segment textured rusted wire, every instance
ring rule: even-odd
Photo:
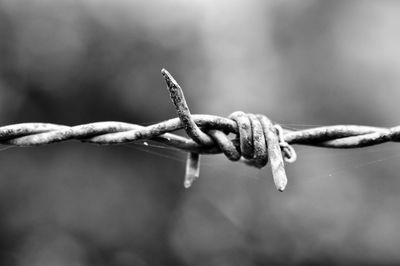
[[[25,123],[9,125],[0,127],[0,145],[33,146],[45,145],[75,139],[83,142],[107,145],[129,143],[142,140],[152,140],[185,151],[203,154],[215,154],[223,152],[219,147],[199,144],[190,139],[170,133],[183,128],[183,124],[178,118],[174,118],[148,126],[143,126],[122,122],[100,122],[74,126],[69,126],[46,123]],[[400,142],[400,126],[389,128],[354,125],[334,125],[298,130],[283,129],[283,138],[287,143],[334,148],[354,148],[370,146],[388,142]],[[237,124],[231,119],[217,116],[193,114],[192,118],[199,127],[206,129],[210,132],[238,133]]]
[[[210,115],[191,115],[182,91],[179,85],[167,71],[163,69],[162,73],[167,83],[171,98],[176,108],[178,117],[148,126],[144,126],[122,122],[100,122],[74,126],[69,126],[44,123],[26,123],[10,125],[0,127],[0,145],[33,146],[43,145],[75,139],[84,142],[105,145],[129,143],[147,140],[151,140],[189,153],[185,181],[185,187],[189,187],[199,174],[199,154],[211,154],[224,153],[228,159],[236,161],[243,157],[248,164],[261,168],[267,164],[269,158],[271,162],[276,187],[282,191],[286,184],[286,177],[283,166],[282,157],[289,162],[296,160],[295,153],[290,144],[296,144],[335,148],[355,148],[375,145],[387,142],[400,142],[400,126],[389,128],[352,125],[342,125],[319,127],[300,130],[283,129],[277,124],[273,125],[269,119],[261,115],[244,114],[243,112],[235,112],[227,118]],[[186,138],[172,133],[183,128],[190,138]],[[237,136],[232,138],[227,135],[232,134]]]

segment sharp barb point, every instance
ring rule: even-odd
[[[200,155],[197,153],[188,153],[186,165],[186,169],[184,183],[184,187],[188,189],[199,176],[200,168]]]

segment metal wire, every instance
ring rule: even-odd
[[[130,143],[142,140],[152,140],[184,151],[205,154],[216,154],[224,152],[216,145],[211,146],[199,144],[188,138],[168,133],[183,129],[183,124],[178,118],[174,118],[145,127],[135,124],[120,122],[99,122],[74,126],[69,126],[46,123],[25,123],[9,125],[0,127],[0,144],[4,145],[27,146],[34,146],[45,145],[75,139],[83,142],[106,145]],[[334,148],[356,148],[376,145],[388,142],[400,142],[400,126],[389,128],[354,125],[335,125],[331,126],[318,127],[301,130],[293,130],[283,129],[283,139],[289,144],[295,144]],[[199,127],[209,130],[209,133],[217,131],[225,134],[229,133],[238,134],[237,124],[232,119],[210,115],[193,114],[192,118]]]
[[[25,123],[9,125],[0,127],[0,145],[31,146],[45,145],[75,139],[83,142],[104,145],[130,143],[139,141],[150,140],[188,152],[192,154],[187,160],[197,158],[195,162],[189,161],[187,166],[192,164],[192,168],[187,167],[190,176],[185,176],[185,187],[189,187],[199,174],[198,169],[191,169],[199,166],[198,159],[194,154],[213,154],[224,153],[228,159],[235,161],[244,158],[247,163],[260,168],[265,166],[275,151],[275,157],[284,157],[288,162],[295,160],[294,150],[290,145],[296,144],[334,148],[354,148],[370,146],[388,142],[400,142],[400,126],[389,128],[354,125],[339,125],[318,127],[301,130],[282,129],[278,124],[273,125],[269,119],[261,115],[244,114],[243,112],[235,112],[228,118],[210,115],[199,114],[191,115],[181,88],[175,80],[164,68],[162,73],[167,83],[171,98],[177,110],[178,118],[169,119],[149,126],[142,126],[130,123],[107,121],[74,126],[69,126],[46,123]],[[171,133],[184,128],[190,138],[187,138]],[[275,184],[281,192],[286,185],[285,177]],[[280,171],[284,171],[283,162]],[[270,146],[273,141],[275,146]]]

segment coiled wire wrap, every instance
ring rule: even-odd
[[[186,132],[196,143],[207,146],[216,145],[221,149],[228,159],[236,161],[243,157],[246,164],[259,168],[265,167],[270,159],[273,178],[276,186],[279,191],[283,191],[287,183],[287,179],[281,150],[285,153],[285,158],[295,159],[295,153],[288,143],[284,141],[280,126],[277,129],[265,115],[246,114],[240,111],[234,112],[228,117],[236,123],[237,132],[237,136],[239,140],[239,146],[235,145],[227,135],[220,131],[212,130],[208,132],[210,136],[197,126],[193,119],[184,97],[182,89],[169,72],[163,69],[162,72],[167,84],[171,99],[176,109],[179,118],[183,124]],[[200,158],[199,154],[191,152],[187,157],[186,172],[184,181],[184,185],[187,189],[199,176]]]

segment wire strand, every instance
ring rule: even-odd
[[[82,142],[103,145],[111,145],[147,141],[157,142],[170,147],[190,153],[188,157],[187,172],[185,187],[189,187],[199,174],[199,155],[224,153],[229,160],[236,161],[244,157],[247,164],[261,168],[266,165],[269,159],[271,165],[276,166],[273,170],[274,179],[280,179],[275,182],[279,191],[283,191],[286,184],[286,177],[281,156],[290,162],[295,160],[295,151],[290,145],[296,144],[332,148],[356,148],[376,145],[387,142],[400,142],[400,125],[390,128],[355,125],[343,125],[325,126],[296,130],[284,128],[261,115],[246,114],[242,112],[234,112],[227,118],[213,115],[199,114],[191,115],[181,88],[169,72],[163,69],[162,73],[165,79],[173,102],[179,117],[145,126],[129,123],[112,121],[92,123],[73,126],[60,125],[48,123],[25,123],[9,125],[0,127],[0,144],[16,146],[37,146],[71,140],[78,140]],[[172,133],[183,128],[190,138],[183,137]]]

